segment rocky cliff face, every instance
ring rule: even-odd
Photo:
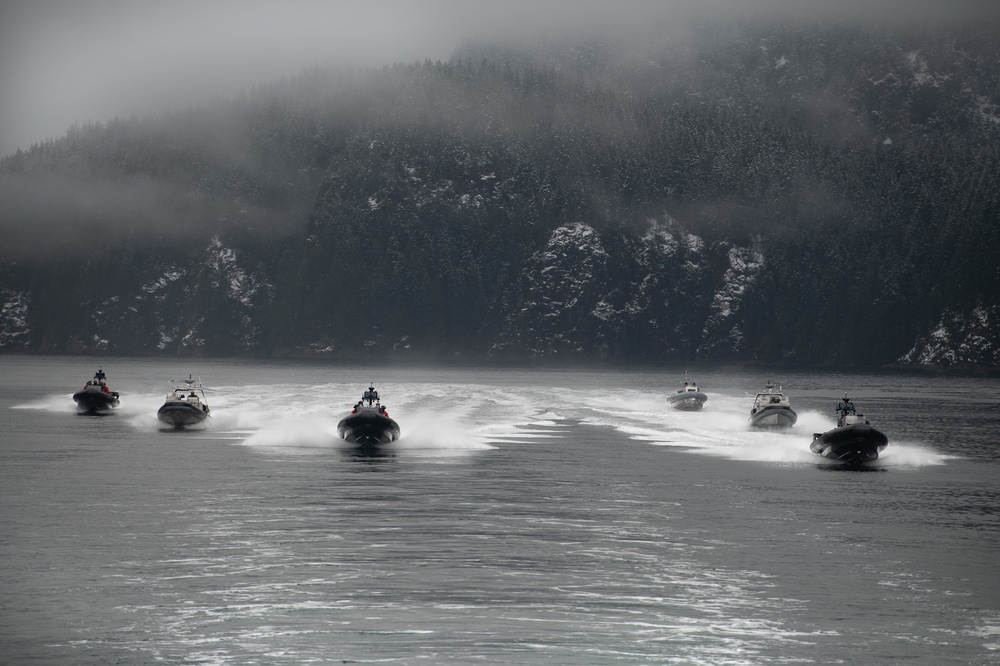
[[[602,231],[581,222],[558,226],[529,260],[495,316],[504,324],[484,337],[482,354],[498,358],[567,358],[592,359],[667,358],[703,359],[736,358],[745,352],[740,319],[743,297],[763,262],[758,250],[725,244],[710,246],[669,217],[647,220],[645,228],[632,233],[617,229]],[[138,256],[118,280],[103,280],[100,300],[82,300],[78,314],[67,313],[68,318],[83,317],[85,326],[72,326],[64,339],[50,332],[41,351],[69,351],[75,353],[162,354],[264,354],[276,311],[274,279],[263,262],[228,245],[218,235],[182,257]],[[29,293],[5,288],[0,316],[0,350],[31,350],[31,297]],[[364,353],[380,340],[364,340],[358,350],[338,348],[335,331],[321,330],[298,345],[299,353]],[[380,353],[413,353],[405,327],[394,332],[398,344],[377,344]],[[79,268],[82,275],[94,269],[87,264]]]
[[[759,248],[730,246],[726,253],[725,271],[717,283],[703,331],[702,339],[698,347],[698,356],[703,359],[720,360],[753,360],[748,354],[742,319],[744,315],[744,300],[747,293],[755,284],[758,275],[765,263],[763,251]]]
[[[30,333],[28,312],[31,300],[30,292],[5,288],[0,290],[0,351],[30,351]]]
[[[80,279],[74,281],[80,300],[79,306],[62,314],[74,322],[63,338],[55,330],[44,338],[41,351],[84,353],[151,354],[251,354],[259,351],[262,343],[262,327],[266,325],[274,289],[261,265],[245,266],[239,252],[216,236],[185,256],[170,258],[142,257],[129,264],[116,277],[107,269],[96,269],[91,262],[75,267]],[[12,331],[0,343],[7,349],[15,349],[30,337],[31,308],[26,296],[20,295],[13,300],[10,315],[4,314],[0,330]],[[99,296],[90,300],[85,297],[95,293]]]
[[[514,303],[491,354],[537,357],[643,358],[718,358],[720,353],[734,355],[743,351],[738,318],[742,296],[761,259],[746,248],[708,248],[702,239],[685,231],[672,219],[648,221],[648,228],[641,234],[601,233],[583,222],[562,226],[553,231],[544,247],[533,255],[525,268]]]
[[[913,348],[899,359],[900,363],[907,365],[947,367],[956,366],[1000,367],[1000,312],[997,307],[986,307],[978,305],[966,312],[950,309],[943,313],[936,327],[916,340]]]
[[[611,360],[650,359],[754,362],[755,356],[745,336],[748,299],[766,265],[766,250],[757,245],[709,244],[669,217],[649,220],[639,232],[599,229],[581,222],[558,226],[531,256],[496,315],[504,324],[482,340],[483,358]],[[79,317],[84,325],[73,325],[64,338],[49,330],[44,336],[31,328],[38,300],[29,289],[0,289],[0,352],[42,351],[97,354],[267,354],[276,312],[275,275],[261,259],[230,246],[217,234],[183,259],[147,258],[129,266],[129,278],[104,281],[100,300],[82,300],[77,313],[64,313],[69,321]],[[935,327],[918,337],[898,361],[899,365],[1000,367],[1000,314],[996,308],[980,304],[966,311],[946,309]],[[338,347],[336,331],[320,329],[289,353],[310,355],[384,353],[405,355],[422,353],[405,332],[395,331],[392,345],[376,335],[355,349]]]

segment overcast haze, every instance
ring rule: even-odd
[[[367,2],[196,0],[167,2],[143,0],[16,0],[0,4],[0,152],[5,155],[44,139],[63,135],[71,124],[181,108],[216,95],[229,96],[254,84],[297,73],[305,66],[334,62],[369,65],[428,58],[447,58],[460,39],[504,22],[508,28],[526,19],[514,11],[501,15],[492,10],[493,4],[438,0],[430,2],[374,1]]]
[[[227,97],[256,84],[296,74],[309,65],[337,63],[364,66],[419,59],[446,59],[462,39],[551,33],[558,30],[661,25],[693,10],[728,15],[735,11],[792,13],[836,5],[841,12],[846,3],[745,0],[686,1],[630,0],[609,3],[596,0],[411,0],[326,1],[320,0],[155,0],[10,0],[0,4],[0,157],[37,142],[62,136],[71,124],[180,109],[219,95]],[[913,16],[917,8],[942,7],[953,13],[957,3],[908,0],[853,1],[853,9],[876,7],[883,15]],[[968,0],[963,6],[993,13],[1000,0]]]

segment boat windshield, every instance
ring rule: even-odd
[[[789,402],[788,398],[782,393],[767,392],[769,393],[757,393],[754,404],[754,409],[772,404],[788,404]]]

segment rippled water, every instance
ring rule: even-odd
[[[996,381],[901,374],[784,373],[780,376],[735,367],[691,370],[710,399],[702,413],[669,411],[664,398],[682,378],[683,369],[585,371],[397,368],[280,363],[0,357],[4,381],[0,426],[0,660],[7,663],[264,664],[346,663],[749,664],[847,663],[1000,664],[1000,589],[994,561],[1000,545],[1000,402]],[[891,440],[885,456],[868,472],[830,466],[808,451],[812,433],[834,426],[833,408],[845,389]],[[336,439],[336,423],[372,379],[404,434],[399,442],[380,456],[362,456]],[[202,430],[163,430],[154,417],[170,379],[192,372],[209,386],[213,417]],[[768,379],[783,384],[800,416],[789,433],[749,431],[745,423],[753,393]],[[70,395],[96,368],[101,361],[123,404],[112,417],[77,416]]]

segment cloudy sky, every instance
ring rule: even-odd
[[[255,84],[298,73],[305,66],[335,62],[371,65],[418,59],[446,59],[462,39],[547,32],[568,28],[602,29],[617,23],[644,24],[650,16],[664,22],[692,9],[722,13],[749,8],[758,11],[808,6],[812,0],[427,0],[8,0],[0,3],[0,156],[45,139],[62,136],[71,124],[180,109],[217,95],[228,97]],[[880,5],[904,16],[918,3],[954,7],[954,2],[923,0],[845,0],[861,7]],[[1000,7],[1000,0],[960,0],[967,3]],[[814,6],[843,6],[845,1],[815,0]]]
[[[71,124],[181,108],[216,95],[228,97],[255,84],[294,74],[313,64],[348,63],[365,66],[419,59],[446,59],[462,39],[519,32],[588,18],[595,27],[621,13],[618,4],[593,0],[506,0],[499,2],[476,0],[8,0],[0,3],[0,156],[48,138],[62,136]],[[663,3],[652,0],[626,0],[636,9],[648,10]]]

